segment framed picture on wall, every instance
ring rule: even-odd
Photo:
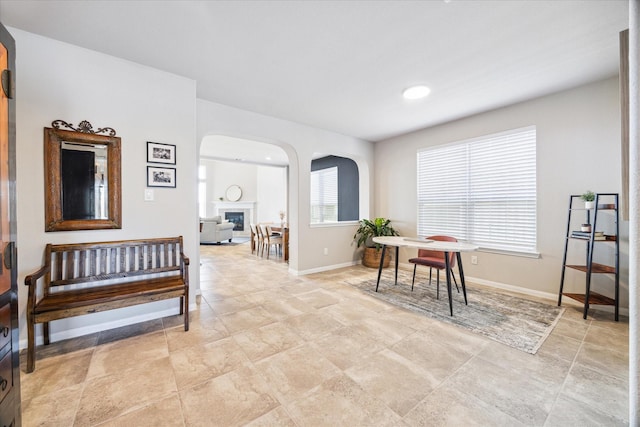
[[[150,163],[176,164],[176,145],[158,143],[154,142],[147,142],[147,162]]]
[[[174,168],[159,167],[147,166],[147,187],[161,187],[176,188],[176,169]]]

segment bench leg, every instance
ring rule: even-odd
[[[189,330],[189,300],[188,291],[187,291],[185,296],[181,298],[181,303],[184,299],[184,304],[181,304],[181,309],[184,313],[184,328],[185,332]]]
[[[33,372],[35,365],[35,325],[33,321],[32,315],[27,310],[27,325],[28,341],[27,346],[27,363],[26,372],[29,373]]]
[[[50,341],[49,328],[49,322],[44,322],[43,325],[43,331],[44,343],[45,345],[49,345]]]

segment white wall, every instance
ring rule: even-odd
[[[287,192],[286,172],[286,168],[280,167],[257,166],[257,222],[271,222],[279,224],[280,220],[279,214],[281,210],[286,212],[287,204],[287,200],[286,196]]]
[[[311,227],[309,211],[310,168],[313,153],[318,151],[350,158],[357,162],[360,173],[361,217],[368,217],[372,211],[373,143],[292,122],[262,115],[202,100],[197,100],[197,139],[200,143],[205,136],[214,135],[229,136],[273,144],[282,148],[289,156],[289,204],[287,208],[288,222],[291,228],[290,235],[290,256],[289,265],[292,272],[300,274],[351,264],[355,261],[352,237],[357,225],[345,225],[333,227]],[[324,247],[328,248],[328,255],[323,254]]]
[[[195,138],[195,82],[190,80],[109,56],[11,28],[17,47],[16,97],[17,111],[17,208],[19,267],[18,280],[22,284],[26,274],[32,273],[42,265],[44,244],[174,236],[184,235],[185,252],[191,259],[191,298],[193,302],[199,283],[196,197],[197,161]],[[89,120],[95,128],[112,126],[121,138],[122,160],[122,230],[81,231],[44,233],[43,129],[57,118],[76,125],[83,120]],[[154,303],[52,322],[51,331],[54,340],[178,312],[178,299]],[[144,202],[144,190],[146,186],[146,141],[174,144],[177,146],[177,189],[154,188],[155,201]],[[27,287],[20,286],[19,304],[20,308],[21,340],[26,338],[25,306],[27,299]]]
[[[466,277],[520,287],[533,291],[557,295],[559,287],[569,194],[580,194],[589,189],[598,192],[621,192],[620,155],[620,125],[618,79],[609,79],[603,81],[416,132],[377,143],[375,151],[376,214],[391,218],[395,227],[404,235],[416,235],[416,154],[418,149],[531,125],[537,125],[537,225],[538,250],[542,254],[539,259],[477,252],[479,265],[471,265],[468,254],[463,255]],[[628,223],[621,221],[621,293],[623,306],[628,302]],[[584,273],[568,272],[565,290],[569,292],[584,292]],[[608,295],[613,296],[610,276],[597,275],[593,290]],[[401,253],[402,263],[415,254],[404,249]],[[612,264],[612,259],[602,260]]]

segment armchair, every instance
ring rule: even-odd
[[[219,244],[224,240],[232,241],[234,224],[225,220],[224,222],[219,215],[209,218],[200,218],[201,225],[200,238],[200,244],[213,243]]]

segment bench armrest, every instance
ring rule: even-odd
[[[25,277],[25,285],[28,286],[35,286],[38,280],[50,271],[50,267],[49,265],[45,265],[35,272]]]

